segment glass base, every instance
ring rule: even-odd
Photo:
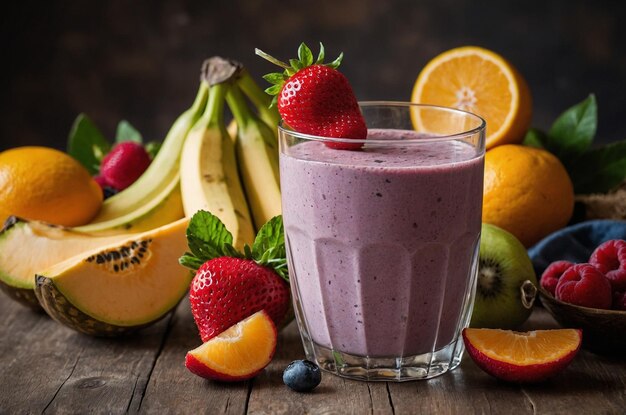
[[[345,353],[319,345],[312,341],[303,338],[304,347],[307,359],[316,362],[323,370],[348,379],[371,381],[386,381],[399,382],[429,379],[443,374],[454,369],[460,364],[464,348],[463,341],[459,335],[457,340],[434,352],[400,358],[370,357],[358,356]]]

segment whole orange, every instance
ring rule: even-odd
[[[0,153],[0,221],[4,221],[10,215],[15,215],[23,218],[43,221],[64,226],[77,226],[86,224],[96,215],[102,204],[102,192],[99,186],[81,164],[67,154],[54,149],[42,147],[18,147]]]
[[[574,206],[574,194],[572,182],[561,162],[550,152],[540,149],[518,145],[504,145],[493,148],[486,153],[485,160],[484,193],[482,221],[501,227],[515,235],[527,248],[549,234],[565,226],[571,217]]]

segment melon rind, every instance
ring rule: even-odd
[[[129,333],[157,322],[174,309],[185,295],[191,282],[192,274],[178,263],[179,256],[183,254],[187,247],[185,232],[188,219],[178,221],[115,243],[85,252],[37,273],[35,280],[35,293],[44,310],[56,321],[82,333],[97,336],[111,337]],[[136,264],[117,269],[121,262]],[[133,252],[138,252],[136,259]]]
[[[34,292],[39,303],[50,317],[56,321],[68,327],[85,334],[94,336],[105,337],[114,337],[126,334],[130,334],[140,329],[155,323],[165,317],[170,310],[150,322],[144,324],[132,326],[120,326],[100,321],[91,317],[75,307],[56,287],[52,279],[38,275],[36,278],[36,288]]]

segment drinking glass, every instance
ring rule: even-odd
[[[360,107],[368,128],[367,140],[338,139],[301,134],[284,125],[279,127],[281,190],[287,254],[295,313],[307,359],[314,361],[323,369],[343,377],[365,380],[400,381],[432,378],[458,366],[464,349],[460,332],[469,322],[475,291],[480,233],[485,143],[485,121],[476,115],[456,109],[399,102],[361,102]]]

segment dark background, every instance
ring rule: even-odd
[[[86,112],[111,139],[118,121],[125,118],[139,129],[147,140],[161,140],[176,116],[192,103],[198,84],[199,69],[204,58],[217,54],[242,61],[262,84],[261,75],[272,70],[272,66],[254,55],[255,46],[284,59],[294,57],[299,41],[307,41],[317,51],[316,41],[323,41],[331,58],[344,50],[343,72],[349,77],[359,99],[408,100],[417,74],[428,60],[448,48],[469,44],[487,47],[507,56],[527,79],[534,97],[533,125],[545,128],[564,109],[595,91],[600,106],[598,142],[626,139],[626,1],[481,1],[459,0],[407,1],[362,0],[305,2],[256,0],[242,1],[121,1],[72,1],[13,1],[2,10],[2,58],[0,129],[0,150],[17,145],[45,145],[64,148],[70,126],[77,113]]]

